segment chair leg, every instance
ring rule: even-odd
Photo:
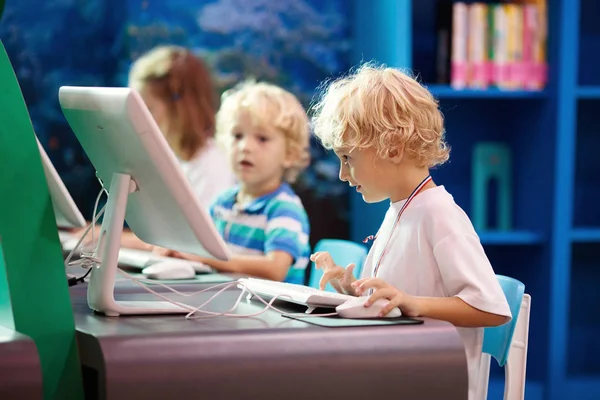
[[[510,362],[507,362],[504,367],[505,377],[504,395],[503,398],[505,400],[513,399],[511,392],[510,394],[511,388],[511,374],[513,370],[514,369],[510,367]],[[518,400],[515,397],[514,400]]]
[[[477,392],[476,400],[485,400],[487,399],[489,379],[491,358],[490,354],[486,353],[482,353],[480,364],[478,379]]]
[[[505,381],[504,400],[523,400],[525,389],[528,340],[529,319],[530,311],[530,296],[525,293],[523,300],[511,346],[509,356],[505,367]]]

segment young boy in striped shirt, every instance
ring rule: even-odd
[[[302,284],[310,255],[309,238],[309,221],[301,201],[290,186],[306,165],[304,154],[309,142],[308,118],[304,109],[295,96],[279,87],[265,83],[246,82],[223,94],[221,107],[217,115],[217,138],[225,147],[229,155],[231,165],[239,184],[218,196],[209,210],[217,228],[234,255],[228,262],[185,254],[174,254],[184,258],[197,260],[220,271],[240,273],[273,280]]]

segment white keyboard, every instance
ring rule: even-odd
[[[238,286],[242,288],[246,287],[261,296],[272,297],[278,296],[277,298],[281,300],[307,306],[311,308],[320,307],[334,308],[339,305],[344,303],[348,300],[355,299],[354,296],[324,291],[301,285],[260,279],[252,278],[240,278]]]
[[[174,260],[172,257],[163,257],[156,255],[149,251],[133,249],[123,248],[119,250],[119,264],[122,265],[142,269],[158,262]],[[67,232],[59,230],[59,237],[64,251],[69,252],[73,250],[78,240],[75,236]],[[197,273],[211,273],[215,272],[212,268],[199,262],[192,261],[188,261]],[[176,260],[181,261],[181,259]]]
[[[58,230],[58,234],[60,243],[64,246],[65,244],[69,243],[71,249],[67,250],[68,251],[72,250],[72,249],[76,244],[78,240],[72,233],[66,231],[60,230]]]
[[[124,248],[119,249],[119,264],[131,267],[144,269],[145,268],[159,262],[174,260],[172,257],[163,257],[156,255],[149,251]],[[199,262],[186,260],[194,269],[198,273],[210,273],[215,272],[211,267]],[[183,260],[177,258],[179,262]]]

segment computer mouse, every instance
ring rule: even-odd
[[[181,260],[173,259],[171,260],[167,260],[154,263],[154,264],[143,269],[142,272],[148,279],[167,280],[194,279],[196,273],[194,268],[187,260]]]
[[[368,299],[368,297],[365,296],[359,297],[347,301],[335,308],[340,317],[345,318],[363,319],[366,318],[380,318],[379,314],[384,307],[389,303],[389,300],[380,298],[368,307],[365,307],[365,303]],[[393,318],[402,316],[402,313],[399,308],[395,308],[382,318]]]

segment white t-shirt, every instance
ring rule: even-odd
[[[235,177],[231,169],[226,155],[216,144],[213,138],[209,138],[205,145],[191,160],[187,161],[180,160],[180,165],[186,177],[190,183],[201,204],[208,210],[213,200],[223,191],[235,185]]]
[[[372,277],[374,267],[381,255],[386,243],[392,234],[387,251],[379,267],[377,277],[410,295],[432,297],[447,297],[456,296],[477,309],[504,316],[511,316],[508,304],[478,237],[469,218],[442,185],[424,191],[415,197],[404,211],[394,232],[391,232],[398,213],[406,200],[392,203],[379,230],[378,235],[365,261],[362,274],[363,278]],[[469,399],[474,399],[476,395],[483,339],[483,328],[457,328],[465,347],[468,365],[469,387]]]

